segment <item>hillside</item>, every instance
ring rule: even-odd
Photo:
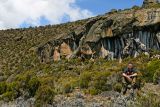
[[[57,25],[51,25],[32,28],[20,29],[15,29],[1,30],[0,33],[0,98],[2,106],[15,106],[19,105],[28,106],[35,106],[39,107],[43,106],[74,107],[119,107],[116,97],[118,95],[121,101],[123,98],[128,106],[145,107],[144,101],[148,102],[149,107],[159,107],[160,103],[159,99],[160,95],[158,91],[160,82],[160,40],[160,4],[157,3],[148,5],[145,3],[142,8],[135,6],[131,9],[119,10],[112,10],[111,12],[98,16],[83,20]],[[137,100],[134,102],[129,101],[131,100],[126,101],[124,96],[120,94],[122,89],[121,78],[121,72],[128,63],[128,62],[132,62],[138,70],[138,86],[140,90],[140,95],[137,95]],[[123,104],[122,107],[126,107]]]

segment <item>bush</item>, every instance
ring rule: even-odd
[[[154,84],[158,84],[160,81],[160,69],[159,69],[154,73],[153,80]]]
[[[41,77],[40,80],[40,85],[47,85],[53,87],[54,87],[54,78],[50,76],[44,76],[46,77]]]
[[[109,12],[113,13],[117,12],[117,9],[111,9],[111,11]]]
[[[122,89],[122,84],[120,83],[116,83],[113,88],[114,90],[115,91],[120,93]]]
[[[64,90],[63,88],[64,92],[65,93],[71,93],[73,90],[71,86],[72,85],[68,83],[64,85]]]
[[[107,85],[108,77],[110,74],[109,72],[97,72],[97,74],[95,74],[94,81],[93,80],[93,85],[95,88],[95,89],[103,91],[107,91],[111,90],[112,86],[111,87],[108,83]]]
[[[136,6],[134,6],[131,8],[137,10],[140,9],[140,7],[135,5]]]
[[[35,94],[40,84],[40,83],[37,77],[34,77],[30,79],[28,83],[28,88],[30,96],[33,97]]]
[[[7,91],[18,91],[20,87],[20,82],[14,81],[16,82],[14,82],[7,84]]]
[[[159,69],[160,64],[160,60],[156,59],[155,59],[151,61],[150,61],[147,66],[144,72],[143,71],[143,75],[146,81],[149,82],[153,82],[153,77],[155,73],[157,70],[158,69]]]
[[[6,82],[1,82],[0,85],[0,94],[2,94],[6,92],[7,86]]]
[[[89,94],[94,95],[98,95],[96,94],[100,93],[100,91],[96,89],[89,89]]]
[[[46,85],[39,87],[36,93],[36,103],[38,106],[38,103],[43,104],[52,104],[54,99],[55,94],[54,90],[49,86]]]
[[[156,95],[152,93],[148,93],[146,96],[142,96],[138,98],[138,102],[137,106],[140,107],[160,107],[160,101],[159,96]]]
[[[9,91],[5,93],[1,96],[1,100],[2,99],[5,101],[13,101],[16,97],[17,99],[17,94],[13,91]]]
[[[91,81],[92,74],[89,72],[84,72],[86,73],[82,73],[80,76],[80,79],[79,84],[81,88],[88,88],[89,82],[90,81]]]

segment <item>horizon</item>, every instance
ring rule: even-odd
[[[92,0],[92,3],[88,0],[62,0],[61,2],[57,2],[57,0],[45,0],[47,1],[41,0],[34,0],[36,1],[30,0],[26,0],[22,1],[18,0],[10,0],[6,1],[0,1],[0,12],[2,13],[0,19],[0,30],[12,29],[16,29],[34,27],[49,25],[54,25],[61,24],[69,22],[73,22],[79,20],[85,19],[99,15],[102,15],[109,12],[110,10],[115,9],[125,9],[130,8],[136,5],[137,6],[141,6],[143,2],[143,0],[118,0],[120,1],[114,0],[111,1],[107,0],[102,0],[100,1],[96,0]]]

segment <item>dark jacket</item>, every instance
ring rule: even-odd
[[[130,68],[125,68],[123,72],[124,73],[128,75],[132,75],[132,74],[136,73],[136,69],[135,68],[129,69]]]

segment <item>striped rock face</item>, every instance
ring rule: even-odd
[[[72,29],[69,33],[65,33],[60,35],[59,38],[51,40],[47,43],[46,43],[41,47],[39,47],[39,53],[40,58],[44,60],[44,62],[52,61],[54,59],[59,60],[64,58],[65,59],[69,59],[73,57],[76,58],[78,57],[90,59],[91,58],[100,58],[115,59],[122,59],[129,56],[134,57],[136,57],[142,53],[148,53],[152,50],[160,50],[160,15],[160,8],[156,8],[152,7],[153,8],[147,8],[133,9],[121,11],[113,12],[115,13],[110,13],[92,18],[86,20],[85,24],[79,27]],[[54,50],[55,46],[59,46],[59,50]],[[51,58],[50,56],[52,56],[55,55],[55,58]],[[147,3],[151,3],[151,1],[147,1]],[[155,3],[157,2],[152,2]]]

